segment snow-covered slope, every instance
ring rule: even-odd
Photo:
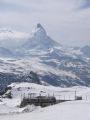
[[[0,116],[0,120],[21,120],[19,119],[26,120],[43,120],[41,119],[46,120],[61,120],[59,119],[64,120],[89,120],[90,118],[90,101],[76,101],[78,102],[72,101],[74,102],[69,102],[58,104],[60,105],[51,106],[47,108],[39,108],[39,109],[34,111],[30,113],[27,113],[15,115],[11,116],[13,115],[6,115],[6,116],[4,115]]]
[[[90,46],[86,46],[82,48],[81,51],[83,52],[84,56],[89,57],[90,59]]]
[[[24,76],[23,78],[26,79],[22,81],[27,81],[26,76],[24,75],[26,75],[31,72],[29,71],[34,71],[38,76],[40,79],[40,80],[52,85],[57,86],[63,86],[61,87],[80,85],[90,86],[90,58],[84,55],[83,50],[82,52],[81,48],[75,47],[76,48],[70,47],[65,47],[55,41],[48,36],[46,31],[42,26],[41,24],[37,24],[36,28],[35,29],[32,33],[30,37],[22,44],[22,41],[21,43],[18,49],[18,46],[17,49],[11,49],[11,53],[9,53],[11,55],[12,52],[12,57],[10,58],[4,58],[1,55],[0,60],[0,86],[4,86],[1,84],[11,83],[13,79],[14,80],[16,81],[16,79],[21,82],[21,76]],[[8,31],[8,32],[3,31],[4,37],[6,34],[6,38],[8,38],[7,35],[13,37],[14,39],[16,34],[17,35],[21,38],[20,36],[22,36],[21,33],[19,33]],[[4,49],[5,48],[5,44],[2,52],[2,50],[1,48],[0,55],[7,54],[7,57],[8,57],[8,54],[9,50]],[[2,35],[2,31],[0,34],[1,35]],[[23,36],[25,35],[27,34],[23,34]],[[16,77],[17,75],[18,77],[18,78]],[[12,78],[12,80],[11,79],[9,78]]]
[[[0,57],[12,57],[13,55],[13,54],[10,50],[3,47],[0,47]]]
[[[64,88],[49,86],[45,86],[28,83],[14,83],[9,86],[10,88],[11,86],[11,90],[9,90],[2,96],[5,98],[0,98],[0,106],[0,120],[21,120],[19,119],[25,120],[23,119],[30,120],[56,120],[54,119],[58,120],[62,119],[63,120],[89,120],[90,118],[90,113],[89,115],[90,107],[90,88],[86,87],[78,87]],[[75,98],[75,90],[77,93],[77,95],[82,96],[83,100],[81,101],[71,101],[58,104],[44,108],[36,107],[32,105],[30,107],[30,105],[23,108],[19,108],[20,103],[22,99],[23,95],[28,97],[28,93],[33,95],[36,96],[40,94],[44,96],[50,95],[54,95],[56,98],[57,99],[67,99],[74,100]],[[6,98],[6,96],[10,91],[13,99],[10,99]],[[13,118],[12,116],[13,114]]]

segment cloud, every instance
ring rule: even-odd
[[[2,28],[4,29],[0,29],[0,46],[2,46],[6,48],[13,49],[21,46],[30,36],[30,34],[23,32],[13,31],[10,29]]]
[[[2,1],[0,1],[0,11],[5,12],[12,12],[10,11],[15,12],[19,13],[17,12],[21,13],[28,12],[30,10],[35,11],[35,9],[36,11],[35,6],[30,5],[29,7],[28,4],[24,4],[24,2],[21,2],[21,5],[20,2],[16,1],[18,0],[11,2],[10,1],[10,0],[5,1],[5,0]]]
[[[6,26],[7,27],[18,30],[28,32],[30,33],[36,24],[39,22],[44,26],[50,36],[51,36],[62,44],[73,45],[81,45],[90,44],[90,32],[89,34],[90,28],[90,9],[85,9],[88,8],[89,8],[90,3],[89,0],[85,1],[87,0],[0,0],[0,27]],[[78,10],[76,9],[79,8]]]

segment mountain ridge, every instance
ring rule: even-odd
[[[59,46],[59,43],[58,43],[48,36],[45,29],[43,28],[41,24],[37,24],[37,25],[31,34],[32,34],[31,39],[30,37],[28,41],[26,41],[26,42],[23,46],[24,48],[29,49],[37,48],[40,49],[47,49],[51,48],[55,46]]]
[[[14,55],[10,58],[3,58],[1,55],[0,60],[0,72],[5,74],[4,75],[4,78],[2,76],[0,79],[0,85],[5,77],[6,74],[5,73],[10,74],[16,74],[11,78],[15,79],[15,75],[19,75],[22,76],[26,75],[27,76],[30,71],[32,71],[37,74],[41,81],[43,81],[51,85],[56,86],[67,87],[79,85],[86,86],[90,86],[90,57],[83,54],[86,54],[80,49],[82,48],[65,47],[64,46],[58,43],[48,36],[45,29],[43,28],[41,24],[37,24],[37,25],[34,31],[29,39],[19,48],[10,52],[14,53],[12,54]],[[19,77],[19,82],[22,82],[21,77],[17,76]],[[24,81],[27,81],[27,78],[26,76]],[[6,81],[10,80],[9,79],[9,76],[8,79]],[[32,82],[30,81],[28,81],[28,82]]]

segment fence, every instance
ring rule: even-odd
[[[26,95],[27,94],[23,94],[21,97],[21,103],[20,107],[23,107],[29,104],[29,105],[34,104],[34,105],[43,107],[59,103],[67,101],[83,100],[90,100],[90,95],[80,95],[78,92],[74,91],[67,92],[63,91],[64,92],[59,92],[58,94],[54,93],[52,95],[50,94],[46,94],[48,95],[44,96],[41,94],[40,93],[37,97],[35,93],[30,93]]]
[[[51,105],[56,104],[56,98],[53,96],[47,96],[49,97],[45,96],[40,96],[42,95],[35,97],[31,97],[27,98],[24,96],[23,100],[21,102],[20,107],[23,107],[29,104],[29,105],[34,104],[35,106],[39,106],[43,107]]]

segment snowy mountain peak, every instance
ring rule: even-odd
[[[37,25],[37,28],[39,28],[43,29],[43,27],[39,22]]]
[[[32,32],[32,36],[39,38],[47,37],[46,36],[47,34],[45,30],[41,24],[39,24],[41,23],[37,24],[35,28]]]
[[[24,48],[29,49],[33,49],[37,48],[38,49],[47,50],[54,47],[60,45],[58,43],[48,36],[46,31],[40,23],[38,24],[37,25],[32,33],[32,35],[29,39],[23,46]]]

